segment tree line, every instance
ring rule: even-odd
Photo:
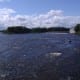
[[[70,30],[70,28],[60,27],[51,27],[47,28],[43,27],[44,28],[39,27],[35,28],[28,28],[24,26],[9,26],[7,29],[2,31],[2,32],[7,33],[37,33],[50,32],[69,32]],[[80,24],[78,24],[74,27],[75,33],[80,33]]]
[[[33,29],[22,26],[11,26],[7,28],[4,32],[5,33],[37,33],[50,32],[57,32],[55,31],[60,32],[69,32],[69,28],[60,27],[56,27],[44,28],[36,27],[38,28],[31,28]]]

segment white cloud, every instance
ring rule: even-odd
[[[4,9],[0,9],[0,22],[1,28],[3,26],[5,28],[9,26],[16,25],[21,25],[32,28],[35,27],[49,27],[60,26],[64,27],[62,26],[69,27],[76,25],[74,24],[80,23],[80,16],[64,16],[63,11],[59,10],[51,10],[48,12],[44,14],[40,14],[35,16],[22,15],[18,14],[20,15],[15,14],[15,16],[11,15],[17,12],[16,11],[12,9],[2,8]]]
[[[13,13],[15,13],[17,12],[12,9],[2,8],[4,9],[0,9],[0,15],[9,15]]]
[[[12,9],[2,8],[4,9],[0,9],[0,27],[6,27],[6,24],[10,23],[11,22],[11,19],[12,15],[10,14],[15,13],[17,12]],[[10,22],[9,22],[9,21],[10,21]]]

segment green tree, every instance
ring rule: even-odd
[[[8,32],[6,33],[28,33],[32,30],[30,29],[29,29],[23,26],[12,26],[8,27],[6,31]]]
[[[80,33],[80,24],[77,24],[74,29],[76,33]]]

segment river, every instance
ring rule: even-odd
[[[12,35],[5,34],[1,34],[0,32],[0,80],[69,80],[80,80],[80,46],[80,36],[78,35],[66,33],[58,34],[60,33],[45,33],[27,34],[10,34]]]

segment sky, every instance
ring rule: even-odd
[[[72,27],[77,24],[80,23],[80,0],[0,0],[0,29],[4,29],[8,27],[9,26],[18,26],[20,25],[25,26],[29,28],[40,27],[55,27],[59,26],[64,27]]]

